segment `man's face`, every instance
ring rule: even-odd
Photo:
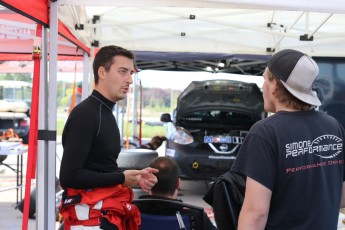
[[[99,68],[99,76],[103,79],[99,82],[102,84],[102,88],[104,89],[105,97],[114,102],[124,99],[129,91],[130,87],[129,86],[133,83],[132,76],[134,69],[134,65],[133,60],[123,56],[114,56],[113,59],[113,63],[110,68],[108,72],[102,67]]]

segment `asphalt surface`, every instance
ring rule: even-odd
[[[0,165],[0,230],[4,229],[9,230],[18,230],[22,229],[22,219],[23,215],[21,211],[16,208],[16,195],[17,197],[16,189],[12,189],[3,191],[4,189],[16,186],[16,174],[11,170],[3,165]],[[206,183],[202,181],[182,181],[181,184],[179,193],[178,198],[183,200],[184,202],[199,206],[204,207],[206,212],[208,213],[211,220],[214,221],[212,209],[207,203],[202,200],[202,198],[206,193],[208,189]],[[59,172],[59,166],[62,153],[62,147],[60,141],[58,137],[57,144],[57,157],[56,161],[57,167],[57,176]],[[17,156],[8,156],[4,162],[15,168],[16,166]],[[28,230],[36,230],[36,219],[29,219],[28,226]],[[23,173],[24,171],[23,179],[25,185],[25,174],[26,170],[25,165],[27,161],[27,154],[24,154],[23,157],[24,166]],[[139,190],[135,190],[135,198],[142,194]],[[32,188],[36,185],[33,181],[31,188]],[[25,186],[22,191],[24,196]],[[59,224],[56,224],[56,229],[58,228]],[[18,200],[21,200],[20,196]]]
[[[16,189],[2,191],[4,188],[13,187],[16,185],[16,175],[13,171],[2,165],[0,165],[0,230],[4,229],[9,230],[18,230],[22,229],[22,219],[23,215],[22,212],[16,209]],[[184,202],[203,207],[208,214],[212,222],[214,222],[214,218],[213,214],[212,209],[207,203],[202,200],[202,198],[208,190],[207,184],[203,181],[182,181],[181,184],[179,193],[178,198],[182,199]],[[345,209],[344,212],[340,212],[339,215],[338,229],[345,230],[345,224],[343,223],[343,219],[345,223]],[[58,174],[59,162],[59,158],[61,158],[62,152],[62,147],[58,138],[57,145],[57,176]],[[17,160],[16,156],[8,156],[4,163],[10,164],[11,166],[15,167],[16,161]],[[36,230],[36,219],[29,219],[28,226],[28,230]],[[142,194],[142,193],[135,190],[136,197]],[[24,165],[27,161],[26,156],[28,154],[24,154]],[[56,222],[56,230],[60,224],[57,223]],[[26,171],[24,166],[24,175]],[[31,186],[34,187],[34,181]],[[23,195],[25,190],[23,187]],[[25,174],[23,178],[25,181]]]
[[[0,229],[13,230],[17,230],[22,229],[22,219],[23,215],[21,211],[16,208],[16,189],[0,192]],[[208,213],[211,220],[214,221],[212,209],[209,205],[204,202],[201,198],[207,191],[206,185],[202,182],[186,181],[182,181],[181,185],[181,189],[179,193],[179,198],[188,203],[204,207],[206,212]],[[9,175],[5,172],[0,173],[0,186],[8,185],[11,183],[15,183],[15,175]],[[28,230],[36,230],[36,219],[29,219]],[[136,191],[136,197],[142,194]],[[57,223],[56,222],[56,230],[60,224]]]

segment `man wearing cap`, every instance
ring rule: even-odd
[[[337,229],[339,209],[345,206],[344,192],[344,129],[335,118],[314,110],[321,104],[316,94],[312,89],[312,85],[319,72],[318,66],[312,58],[307,55],[295,50],[287,49],[279,52],[272,56],[263,75],[264,79],[263,89],[264,107],[267,112],[273,112],[273,115],[256,123],[248,133],[233,165],[231,171],[247,176],[245,197],[239,218],[238,229],[250,230],[269,229],[302,229]]]
[[[81,102],[82,92],[82,82],[78,82],[77,84],[76,91],[74,95],[74,104],[73,101],[73,95],[70,96],[67,103],[67,114],[69,115],[72,109]]]

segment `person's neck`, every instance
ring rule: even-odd
[[[275,106],[275,113],[276,113],[280,111],[295,112],[299,111],[299,110],[292,108],[283,104],[277,103]]]
[[[177,199],[177,192],[176,192],[172,195],[168,195],[154,194],[153,194],[150,190],[149,195],[158,196],[164,197],[172,199]]]
[[[100,85],[96,85],[94,89],[98,92],[104,97],[110,101],[114,102],[115,103],[117,102],[115,101],[108,95],[106,90],[102,87]]]

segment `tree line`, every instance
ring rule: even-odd
[[[142,104],[143,108],[169,108],[176,105],[176,101],[178,96],[182,91],[176,90],[156,88],[142,87]],[[73,90],[73,83],[62,81],[57,81],[57,106],[62,107],[66,106],[68,99],[72,94]],[[32,74],[28,73],[0,73],[0,80],[10,80],[23,81],[27,82],[32,83]]]

